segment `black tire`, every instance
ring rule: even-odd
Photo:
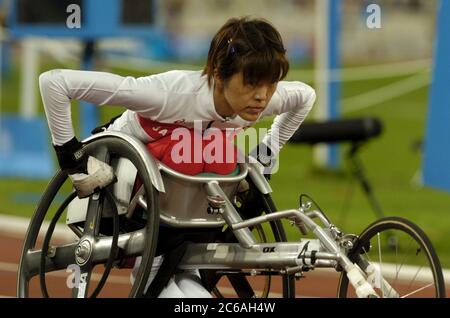
[[[424,232],[416,225],[410,221],[399,217],[385,217],[368,226],[361,234],[349,256],[352,261],[356,263],[365,271],[369,264],[374,264],[378,270],[374,280],[375,290],[380,297],[420,297],[445,298],[445,285],[441,266],[436,253],[430,241]],[[342,298],[355,297],[354,289],[349,283],[347,276],[343,271],[340,278],[337,297]],[[395,266],[391,263],[395,260]]]
[[[145,211],[147,220],[142,225],[145,237],[141,254],[134,256],[142,256],[141,266],[137,272],[135,281],[129,292],[128,297],[139,297],[143,296],[145,285],[148,279],[157,244],[159,224],[158,193],[145,171],[145,165],[138,151],[126,141],[116,136],[104,136],[85,143],[86,154],[102,159],[106,162],[113,158],[123,157],[129,159],[137,169],[138,175],[145,189],[145,195],[147,203],[147,207]],[[30,279],[40,274],[42,250],[37,249],[36,242],[45,217],[50,213],[50,206],[56,202],[55,198],[61,196],[60,191],[67,178],[66,172],[58,171],[47,187],[30,222],[24,242],[23,248],[18,271],[17,297],[29,297]],[[66,246],[55,246],[58,258],[42,257],[47,267],[46,272],[64,270],[68,265],[76,264],[75,255],[75,249],[82,240],[81,238],[76,242]],[[105,190],[100,191],[96,200],[100,202],[97,211],[101,211],[104,202],[111,201],[110,191],[106,196],[108,186]],[[70,201],[75,197],[72,193],[58,209],[52,224],[55,225],[57,220]],[[97,229],[93,237],[108,236],[101,229],[104,220],[100,217],[95,225]],[[119,257],[120,253],[112,253],[105,265],[120,261]],[[96,264],[91,264],[91,268],[86,267],[89,272],[88,279],[90,280],[90,273]],[[87,219],[91,213],[102,213],[100,212],[90,212],[92,208],[89,207]],[[46,237],[47,245],[52,233]],[[82,224],[80,231],[86,231]],[[108,276],[110,267],[104,274]],[[119,219],[113,218],[116,224]],[[97,251],[93,248],[92,255]],[[89,295],[86,288],[85,296]],[[123,228],[121,223],[118,228]],[[52,225],[49,229],[53,231]],[[114,246],[114,236],[112,242]],[[93,200],[91,195],[90,200]]]

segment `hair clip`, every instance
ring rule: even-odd
[[[232,45],[233,40],[231,37],[230,40],[229,38],[227,42],[229,45],[230,53],[233,54],[235,54],[235,48],[233,44]]]

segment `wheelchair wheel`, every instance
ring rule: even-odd
[[[424,232],[415,224],[405,219],[397,217],[388,217],[376,221],[363,231],[349,255],[350,259],[359,265],[368,276],[368,280],[373,286],[379,297],[386,298],[428,297],[435,298],[445,297],[445,285],[440,262],[430,241]],[[347,276],[344,272],[340,278],[338,289],[338,297],[343,298],[356,297],[353,286],[349,285]]]
[[[218,271],[209,270],[200,271],[205,284],[217,298],[233,297],[244,298],[265,298],[272,297],[295,298],[295,278],[291,275],[276,275],[272,273],[259,272],[256,276],[244,271],[229,273],[222,273]],[[250,214],[246,212],[240,213],[244,219],[256,216],[262,213],[273,213],[277,210],[273,201],[269,194],[263,196],[251,183],[247,199],[248,204],[247,208],[243,207],[239,210],[244,210],[251,211]],[[287,242],[286,235],[283,227],[281,221],[277,220],[270,223],[270,228],[261,226],[256,226],[253,230],[255,237],[259,238],[260,242],[267,242],[271,241],[280,242]],[[223,241],[230,242],[237,241],[231,231],[227,231],[227,235]]]
[[[85,220],[70,227],[74,234],[69,240],[54,239],[55,243],[51,242],[53,233],[59,219],[67,212],[69,204],[76,198],[75,192],[69,190],[71,186],[66,173],[59,171],[50,182],[41,199],[32,218],[25,238],[18,271],[17,297],[36,297],[36,283],[40,283],[41,292],[44,297],[97,297],[104,286],[108,297],[116,297],[118,289],[125,292],[119,296],[142,297],[156,249],[159,224],[158,193],[150,179],[140,152],[126,140],[118,136],[105,135],[92,139],[85,144],[86,153],[108,163],[121,158],[127,158],[137,170],[137,176],[143,185],[146,204],[142,208],[145,218],[138,221],[128,219],[123,215],[119,216],[117,209],[118,203],[113,194],[113,184],[91,195],[88,200]],[[122,271],[124,259],[132,260],[141,255],[142,261],[136,275],[134,285],[130,284],[129,274],[132,264]],[[52,218],[47,230],[43,224],[45,218]],[[105,217],[104,212],[108,205],[113,214]],[[42,234],[46,234],[43,243],[41,239]],[[47,285],[47,280],[53,283]],[[136,202],[135,198],[130,200]],[[94,286],[95,281],[99,282]]]

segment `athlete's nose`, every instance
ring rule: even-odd
[[[262,85],[258,87],[255,92],[254,99],[259,102],[263,102],[266,101],[268,92],[268,89],[266,85]]]

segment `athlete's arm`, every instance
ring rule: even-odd
[[[150,115],[154,111],[156,116],[163,106],[167,95],[164,83],[159,80],[157,76],[151,76],[136,78],[128,76],[124,77],[109,73],[88,71],[66,70],[57,69],[43,73],[39,78],[39,86],[52,139],[54,145],[62,145],[70,140],[74,137],[74,133],[71,115],[70,100],[81,100],[98,105],[119,105],[138,112],[145,112]]]
[[[273,109],[273,113],[279,114],[275,119],[270,129],[262,141],[265,144],[271,149],[273,155],[276,156],[284,145],[296,131],[304,120],[312,108],[316,98],[315,90],[307,84],[300,82],[291,82],[283,81],[278,83],[277,89],[269,106]]]

